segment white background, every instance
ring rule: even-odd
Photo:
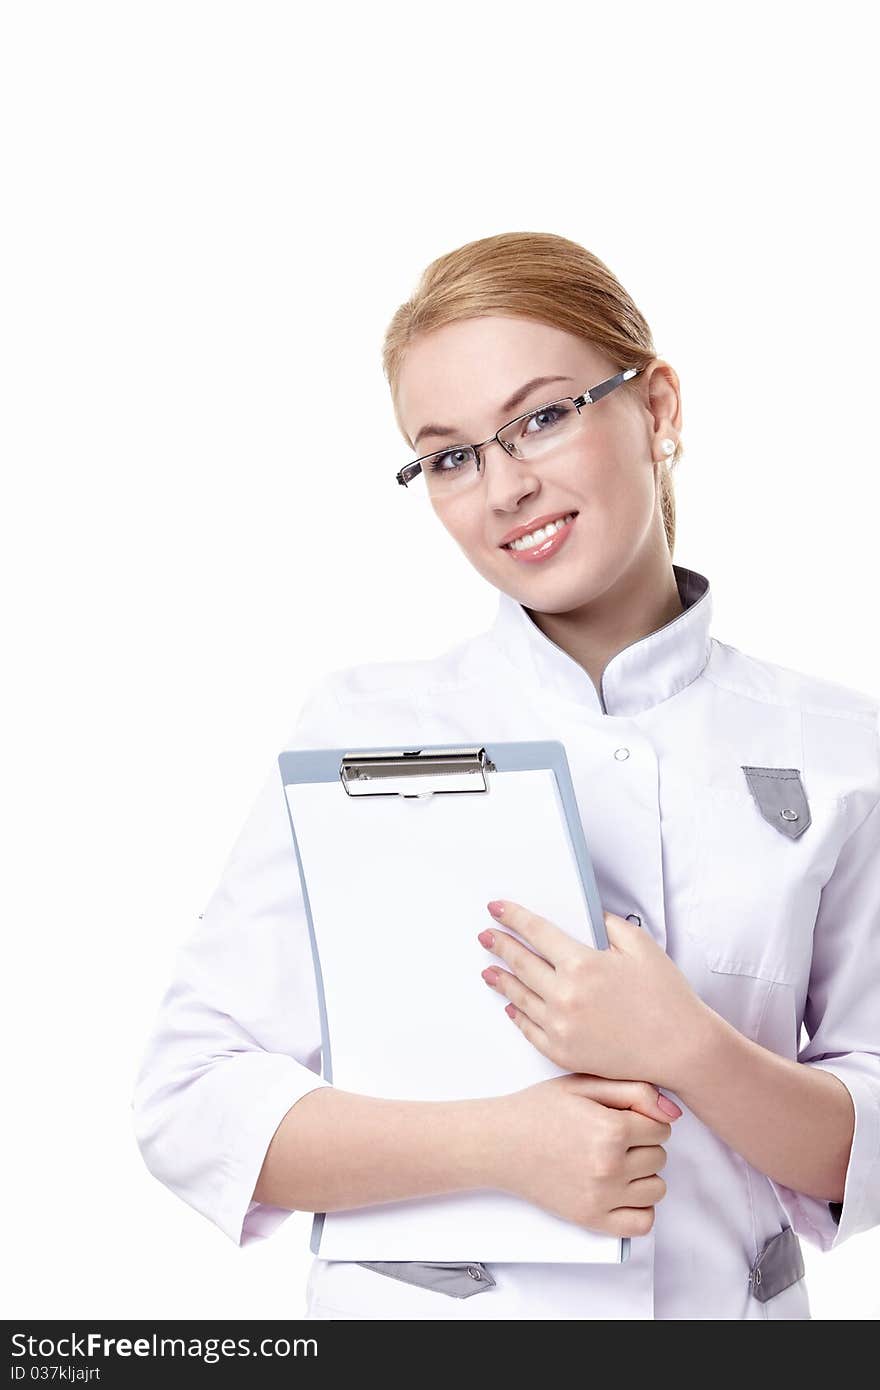
[[[431,655],[491,622],[497,598],[396,471],[410,455],[395,426],[379,355],[385,326],[428,260],[468,240],[506,230],[552,231],[578,240],[604,259],[635,297],[682,382],[685,456],[677,474],[678,562],[710,576],[717,637],[755,655],[878,693],[878,579],[876,78],[864,4],[802,5],[589,4],[304,7],[277,3],[39,3],[6,3],[0,36],[2,159],[2,551],[6,672],[3,758],[6,1122],[2,1154],[8,1317],[301,1317],[312,1214],[295,1213],[273,1239],[243,1251],[149,1176],[133,1140],[128,1105],[137,1062],[180,942],[204,906],[232,842],[313,681],[328,670],[366,660]],[[878,1229],[823,1257],[803,1242],[815,1318],[877,1318]]]

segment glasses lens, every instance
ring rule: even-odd
[[[479,476],[476,454],[472,446],[454,448],[434,454],[423,460],[421,467],[429,492],[436,495],[454,493],[473,485]]]
[[[562,443],[580,427],[584,419],[569,398],[541,407],[499,431],[499,438],[509,454],[516,458],[529,459],[545,453]],[[445,495],[460,492],[475,484],[479,478],[479,468],[475,450],[470,446],[460,446],[437,452],[422,460],[421,469],[431,495]]]
[[[571,400],[565,399],[542,407],[508,426],[500,432],[500,437],[508,451],[517,458],[533,458],[561,443],[577,430],[582,418]]]

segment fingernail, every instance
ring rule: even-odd
[[[494,933],[487,929],[478,934],[478,940],[488,949],[493,949],[495,940]]]
[[[498,984],[499,972],[497,968],[493,967],[488,967],[480,973],[487,984],[493,987]]]
[[[661,1109],[674,1118],[680,1117],[683,1112],[681,1108],[674,1102],[662,1093],[658,1093],[658,1104]]]
[[[504,909],[504,905],[502,901],[498,900],[488,902],[487,906],[489,911],[494,917],[499,918],[502,916]]]

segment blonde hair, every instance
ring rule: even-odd
[[[396,394],[399,375],[408,345],[415,336],[449,323],[484,315],[509,315],[537,320],[578,336],[602,350],[620,369],[647,367],[656,356],[649,325],[625,289],[603,262],[579,243],[551,233],[509,232],[471,241],[437,258],[425,268],[411,297],[397,309],[387,329],[383,345],[383,371],[390,385],[396,421],[409,447],[413,448],[400,419]],[[679,442],[673,455],[659,464],[662,517],[671,556],[675,538],[675,503],[671,472],[683,452]],[[637,393],[637,377],[617,389]]]

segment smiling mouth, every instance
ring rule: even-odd
[[[519,551],[536,548],[570,524],[578,513],[571,512],[562,515],[553,522],[549,523],[545,526],[514,540],[500,548]]]

